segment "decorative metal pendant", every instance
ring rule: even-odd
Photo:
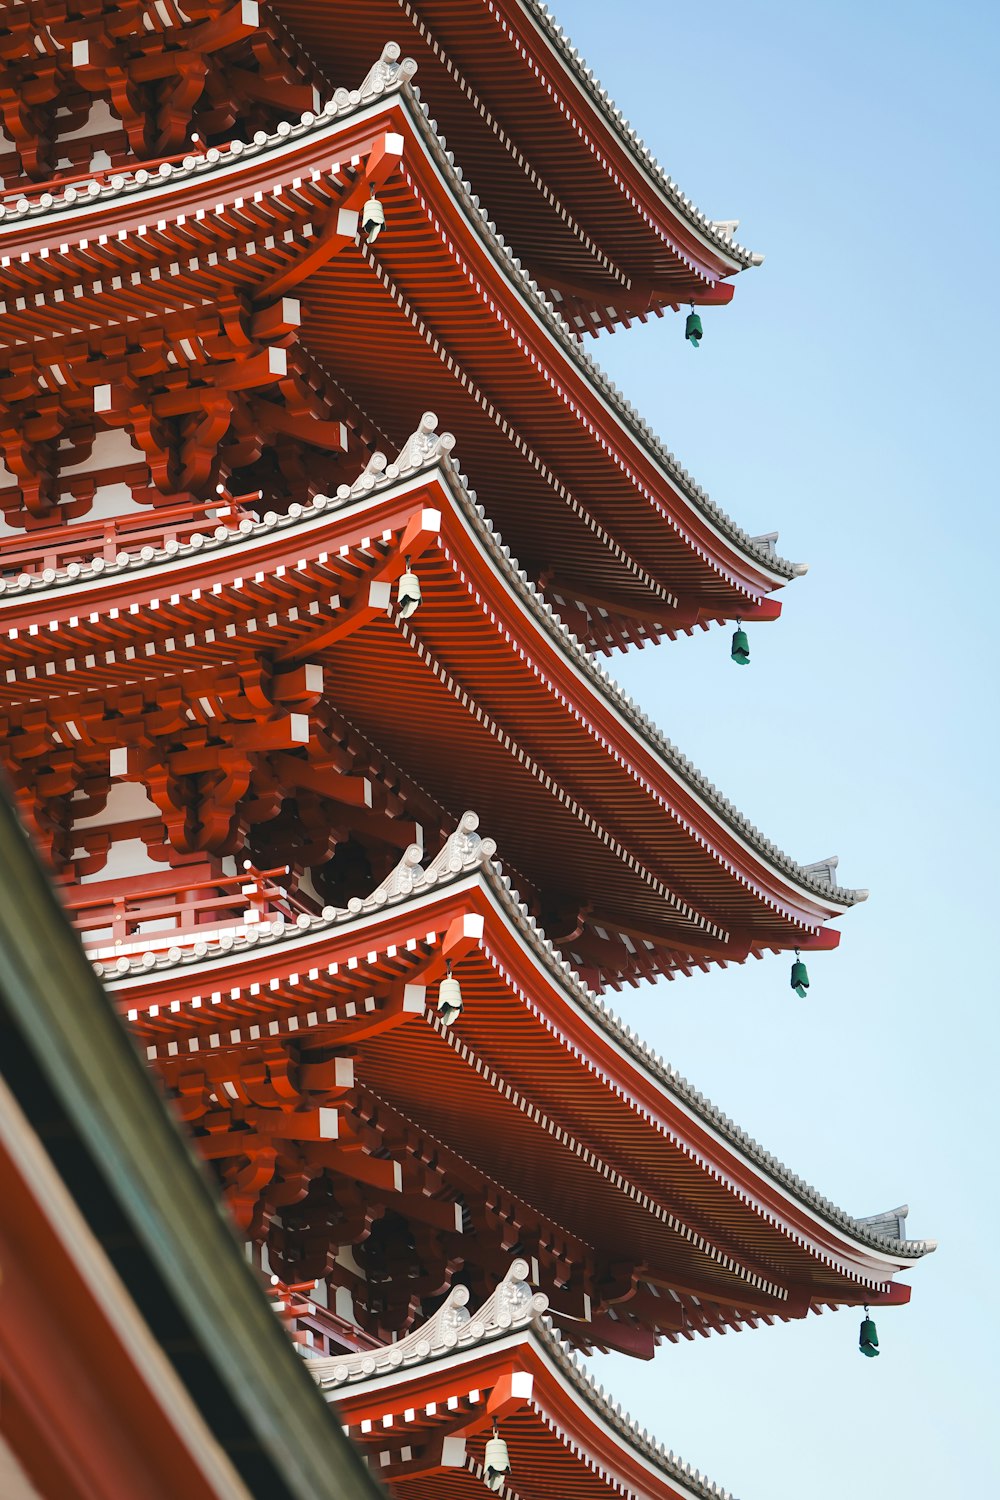
[[[405,619],[410,617],[416,610],[421,603],[422,597],[419,581],[416,574],[410,571],[409,558],[406,558],[406,571],[400,576],[397,587],[397,604],[400,615]]]
[[[875,1322],[868,1316],[868,1309],[866,1305],[865,1316],[860,1327],[859,1348],[861,1353],[867,1357],[877,1357],[880,1352],[878,1345],[878,1339]]]
[[[369,243],[374,242],[378,235],[385,226],[386,221],[384,208],[374,195],[365,203],[361,216],[361,228]]]
[[[498,1493],[503,1489],[505,1476],[511,1471],[507,1445],[494,1427],[493,1436],[487,1441],[484,1458],[484,1477],[486,1486],[490,1491]]]
[[[791,972],[791,986],[799,998],[805,998],[809,987],[809,979],[806,965],[798,956],[798,950],[796,950],[796,958],[792,965]]]
[[[461,988],[458,980],[452,976],[450,964],[449,963],[447,975],[439,985],[437,1005],[437,1014],[442,1023],[447,1026],[452,1024],[462,1012],[463,1004]]]
[[[695,348],[699,347],[703,334],[703,328],[701,318],[692,308],[686,318],[685,331],[685,337]]]

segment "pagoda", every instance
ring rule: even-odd
[[[806,570],[778,555],[775,536],[750,537],[711,500],[593,362],[584,339],[679,309],[728,303],[737,274],[760,262],[666,178],[538,0],[13,0],[0,14],[0,713],[8,781],[90,958],[201,1156],[290,1337],[374,1472],[398,1496],[450,1495],[705,1497],[720,1491],[621,1416],[578,1359],[608,1349],[650,1360],[659,1346],[838,1308],[906,1303],[905,1271],[934,1244],[905,1238],[905,1208],[864,1220],[845,1214],[779,1163],[649,1050],[607,1003],[608,991],[755,958],[833,948],[839,918],[866,893],[838,885],[835,858],[800,865],[761,834],[617,687],[601,662],[616,652],[700,629],[778,618],[780,588]]]

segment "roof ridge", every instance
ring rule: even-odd
[[[416,87],[407,91],[419,107],[417,125],[424,124],[433,153],[442,160],[480,233],[501,252],[511,277],[520,281],[525,301],[539,312],[551,332],[558,337],[568,355],[583,368],[584,375],[607,400],[614,413],[697,509],[745,554],[777,575],[790,579],[807,571],[805,566],[780,557],[768,540],[753,537],[722,509],[694,479],[588,351],[584,349],[564,317],[547,298],[498,229],[460,169]]]
[[[605,1032],[647,1071],[667,1093],[672,1094],[743,1154],[765,1170],[766,1174],[810,1208],[849,1230],[859,1240],[879,1249],[916,1259],[936,1248],[936,1240],[909,1241],[878,1233],[874,1225],[887,1219],[887,1215],[875,1215],[871,1221],[850,1215],[805,1181],[749,1135],[650,1046],[606,1002],[581,979],[531,915],[499,861],[494,861],[483,871],[489,885],[496,892],[512,921],[525,935],[555,977],[574,993],[574,997]],[[899,1210],[899,1220],[906,1215]]]

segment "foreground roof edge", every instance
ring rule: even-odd
[[[116,1207],[128,1245],[124,1252],[109,1242],[105,1250],[141,1314],[148,1318],[169,1305],[190,1336],[164,1349],[184,1385],[197,1381],[199,1405],[224,1415],[231,1433],[219,1443],[253,1495],[272,1500],[372,1500],[379,1494],[352,1446],[315,1398],[300,1361],[260,1290],[203,1171],[171,1117],[80,946],[4,793],[0,793],[0,866],[4,899],[0,903],[0,1013],[31,1064],[7,1079],[16,1098],[31,1088],[27,1073],[37,1069],[80,1150],[72,1152],[71,1170],[84,1172],[85,1187],[74,1195],[86,1218],[96,1210],[91,1183],[98,1179]]]
[[[325,908],[322,916],[300,915],[294,928],[275,924],[250,940],[239,938],[216,956],[229,957],[283,943],[301,943],[305,937],[340,927],[346,928],[464,881],[471,875],[481,878],[504,916],[555,983],[600,1030],[671,1097],[808,1209],[872,1250],[915,1261],[936,1249],[936,1240],[904,1240],[884,1232],[891,1219],[905,1220],[906,1208],[867,1219],[852,1216],[829,1200],[753,1139],[641,1039],[608,1004],[580,979],[520,900],[519,894],[497,859],[495,840],[478,836],[478,816],[466,812],[447,844],[425,870],[408,850],[385,881],[365,899],[355,898],[348,909]],[[113,987],[205,962],[206,952],[178,951],[119,958],[113,966],[95,962],[94,969]]]

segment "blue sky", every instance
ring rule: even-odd
[[[598,1377],[656,1435],[744,1500],[1000,1493],[996,1420],[1000,1331],[992,1282],[999,1221],[994,1153],[1000,993],[996,977],[998,842],[996,747],[997,569],[996,352],[1000,344],[996,299],[998,10],[987,5],[750,3],[687,7],[642,0],[558,0],[556,15],[657,159],[710,217],[741,217],[740,242],[767,254],[764,266],[740,276],[732,306],[704,312],[705,341],[692,351],[675,316],[605,338],[589,348],[711,495],[753,534],[778,529],[783,555],[810,563],[809,576],[787,588],[782,620],[751,628],[751,667],[733,666],[724,629],[615,660],[612,670],[684,751],[779,845],[805,863],[838,852],[842,882],[871,888],[871,900],[842,921],[842,948],[810,959],[810,998],[794,998],[783,958],[622,996],[625,1018],[745,1128],[838,1204],[862,1216],[910,1201],[910,1234],[940,1239],[940,1249],[911,1273],[912,1305],[877,1314],[882,1357],[862,1359],[853,1311],[661,1350],[651,1367],[615,1357],[596,1361]]]

